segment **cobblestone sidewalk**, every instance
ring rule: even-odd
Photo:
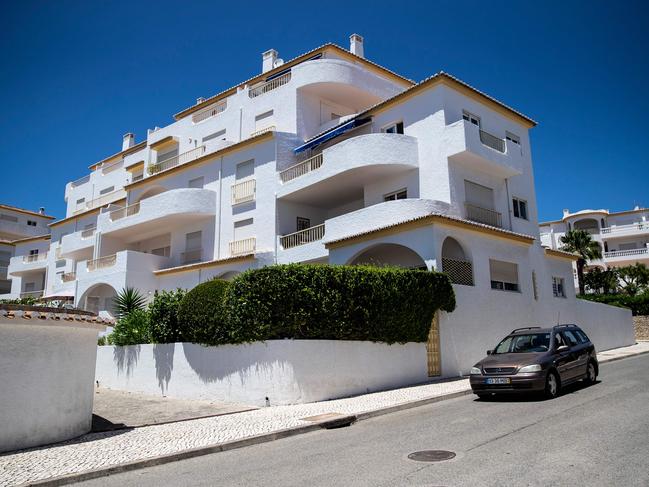
[[[88,434],[76,439],[46,447],[24,450],[0,456],[0,486],[17,485],[126,463],[247,438],[311,424],[302,418],[328,413],[357,414],[374,411],[415,401],[434,398],[470,390],[468,379],[459,379],[375,393],[349,398],[300,405],[271,407],[224,416],[220,416],[111,432]],[[649,352],[649,342],[641,342],[636,345],[599,353],[601,362]]]

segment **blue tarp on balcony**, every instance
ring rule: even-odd
[[[317,146],[323,143],[347,132],[350,130],[365,124],[369,122],[372,119],[368,117],[367,118],[353,119],[335,128],[328,132],[326,132],[306,143],[294,149],[294,153],[299,153]]]

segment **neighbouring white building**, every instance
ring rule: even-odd
[[[35,261],[39,259],[44,259],[45,255],[35,255],[42,246],[37,245],[32,249],[36,252],[30,252],[31,248],[27,242],[36,241],[50,233],[49,225],[55,218],[46,214],[43,207],[37,212],[2,204],[0,204],[0,298],[12,296],[12,277],[9,273],[10,260],[15,254],[28,261]],[[35,296],[45,288],[45,274],[37,276],[27,276],[23,284],[23,290],[17,288],[15,292],[32,292]]]
[[[630,265],[637,262],[649,265],[649,209],[636,207],[632,210],[613,212],[604,209],[594,210],[589,209],[574,212],[564,209],[562,219],[558,220],[539,223],[541,241],[542,245],[559,250],[562,246],[560,238],[570,230],[579,229],[587,231],[599,245],[602,253],[602,258],[591,261],[587,264],[592,267],[610,268]]]
[[[565,320],[577,320],[574,288],[564,285],[571,280],[573,255],[540,246],[529,135],[535,121],[443,71],[416,83],[364,58],[362,37],[353,34],[349,51],[331,43],[284,62],[273,49],[263,53],[261,73],[177,113],[169,126],[150,130],[145,140],[135,143],[133,134],[125,134],[121,151],[90,166],[90,173],[66,185],[67,217],[51,224],[48,258],[43,261],[47,296],[73,296],[78,305],[94,311],[109,310],[113,296],[127,285],[150,295],[157,289],[189,288],[212,277],[229,278],[244,270],[275,263],[388,264],[445,271],[453,280],[460,305],[450,316],[493,341],[493,329],[480,330],[480,322],[496,319],[507,332],[512,323],[520,325],[557,320],[558,311]],[[457,371],[468,363],[450,332],[442,337],[442,346],[456,347],[456,359],[443,365]],[[10,270],[17,283],[13,292],[22,292],[21,276],[35,263],[13,258]]]

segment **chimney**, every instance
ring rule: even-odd
[[[275,65],[275,61],[276,61],[278,56],[278,52],[274,49],[270,49],[262,54],[262,73],[268,72],[268,71],[272,70]]]
[[[363,37],[357,34],[352,34],[350,37],[350,52],[355,55],[360,56],[358,57],[364,58]]]
[[[126,133],[123,137],[122,151],[126,150],[134,145],[134,134],[132,133]]]
[[[565,217],[570,214],[570,213],[569,209],[563,209],[563,216]]]
[[[205,98],[203,97],[198,97],[196,100],[196,105],[203,103],[205,100]]]
[[[45,209],[44,207],[40,207],[39,210],[39,214],[44,215],[45,213]]]

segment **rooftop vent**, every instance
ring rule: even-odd
[[[44,207],[40,207],[39,210],[39,214],[44,215],[45,213],[45,209]]]
[[[350,37],[350,52],[353,54],[363,58],[364,56],[364,42],[363,37],[357,34],[352,34]]]
[[[196,99],[196,103],[197,105],[200,104],[205,101],[205,98],[203,97],[199,97]]]

